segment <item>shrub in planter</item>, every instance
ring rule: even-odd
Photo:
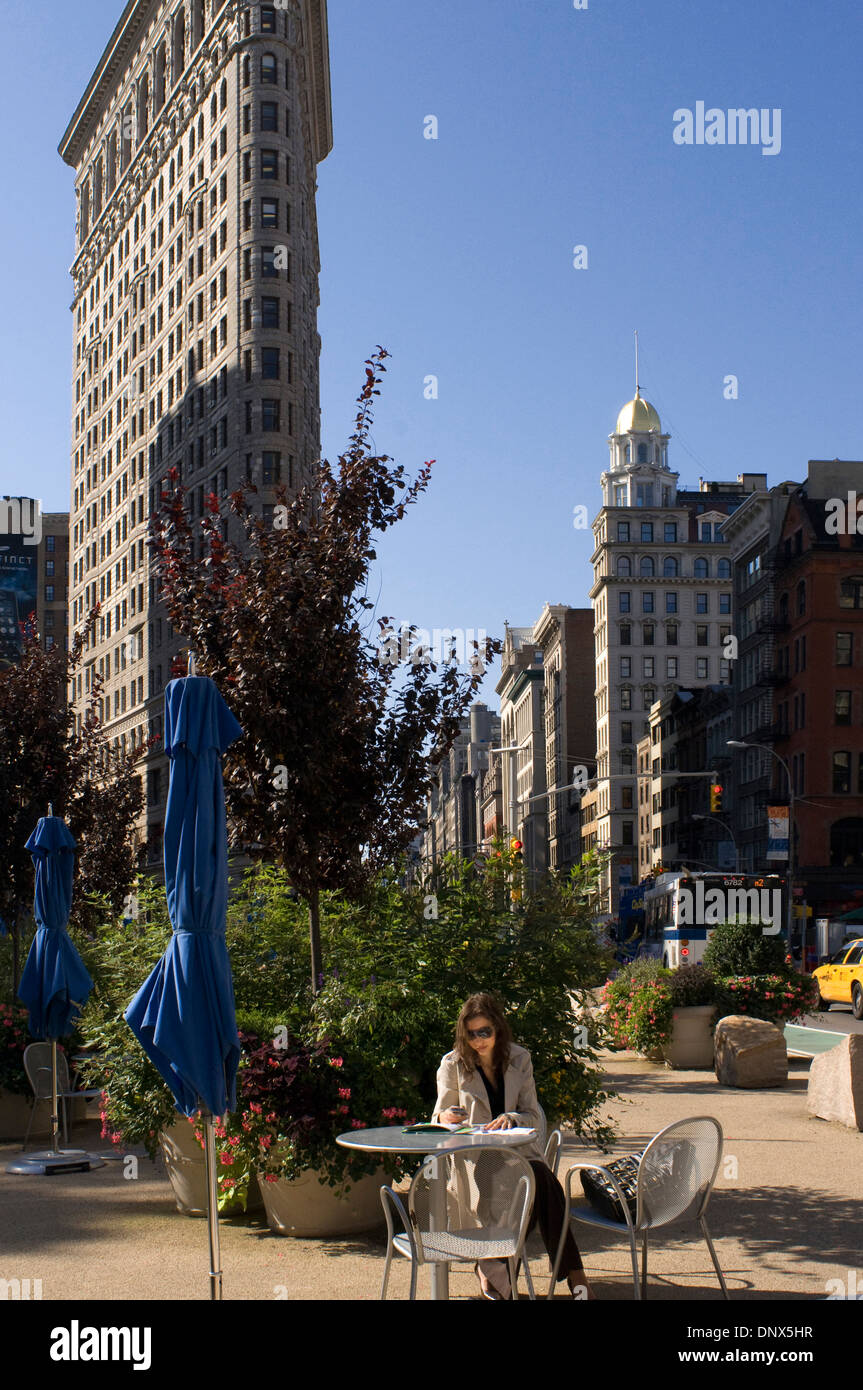
[[[713,929],[703,957],[703,965],[716,977],[745,976],[784,972],[787,963],[786,946],[781,934],[766,935],[760,925],[736,919],[718,923]]]
[[[680,967],[673,972],[670,980],[671,1000],[674,1008],[702,1006],[717,1003],[717,981],[709,969],[702,963]]]
[[[817,983],[813,976],[800,974],[795,971],[767,974],[727,977],[717,981],[718,1017],[735,1014],[747,1015],[768,1021],[781,1027],[808,1012],[814,1011],[817,1005]]]
[[[24,1050],[32,1040],[28,1025],[29,1011],[23,1008],[0,1005],[0,1090],[16,1095],[31,1097],[32,1091],[24,1070],[23,1059]]]
[[[613,1041],[619,1047],[650,1053],[662,1048],[671,1038],[673,1011],[671,979],[674,973],[652,958],[642,958],[624,966],[613,981],[607,981],[601,996]]]

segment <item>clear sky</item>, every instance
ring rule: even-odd
[[[573,507],[598,511],[608,435],[634,388],[633,329],[640,330],[642,391],[659,409],[681,484],[766,470],[770,483],[804,476],[808,458],[863,458],[861,431],[861,48],[863,16],[859,0],[723,0],[590,0],[578,11],[570,0],[328,0],[335,144],[319,171],[324,452],[335,457],[347,437],[364,357],[379,342],[394,354],[375,430],[376,445],[412,470],[435,457],[431,488],[380,549],[380,610],[427,628],[475,628],[502,636],[503,622],[528,626],[546,601],[588,605],[590,532],[573,530]],[[46,509],[68,508],[73,176],[55,153],[58,142],[122,9],[121,0],[2,2],[3,191],[0,240],[4,278],[2,491],[40,496]],[[673,138],[675,110],[707,107],[781,110],[781,150],[773,156],[752,145],[678,145]],[[739,399],[724,399],[724,378],[739,379]],[[587,269],[573,267],[573,247],[587,246]],[[438,377],[438,399],[423,397],[428,375]],[[424,139],[426,117],[437,117],[438,139]]]

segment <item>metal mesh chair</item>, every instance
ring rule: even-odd
[[[22,1151],[26,1150],[38,1102],[52,1099],[51,1042],[38,1042],[30,1044],[25,1048],[23,1060],[25,1072],[32,1088],[34,1096],[30,1117]],[[66,1055],[58,1049],[57,1065],[58,1099],[60,1103],[64,1144],[68,1144],[68,1119],[66,1101],[75,1099],[92,1100],[102,1094],[98,1088],[76,1091],[71,1089],[69,1070]]]
[[[612,1173],[599,1164],[578,1162],[567,1171],[565,1184],[566,1216],[556,1257],[550,1297],[561,1257],[565,1235],[571,1220],[629,1236],[635,1299],[646,1298],[648,1237],[650,1231],[686,1220],[697,1221],[706,1242],[724,1297],[728,1300],[729,1294],[706,1223],[705,1212],[717,1175],[722,1152],[723,1136],[719,1122],[713,1117],[696,1117],[671,1124],[653,1138],[640,1160],[637,1179],[636,1214],[633,1220],[627,1201]],[[614,1189],[624,1213],[624,1220],[614,1220],[587,1206],[572,1209],[572,1176],[585,1169],[603,1173]],[[642,1269],[639,1283],[637,1239],[640,1235],[642,1244]]]
[[[560,1129],[555,1129],[548,1137],[546,1144],[544,1156],[547,1165],[555,1176],[557,1177],[560,1159],[560,1148],[562,1140],[562,1135]],[[525,1259],[532,1259],[541,1260],[548,1255],[539,1230],[536,1228],[528,1233],[525,1243]],[[553,1264],[552,1256],[548,1256],[550,1270]]]
[[[526,1233],[535,1194],[534,1175],[527,1160],[505,1147],[463,1147],[427,1157],[411,1181],[406,1212],[399,1196],[388,1186],[380,1190],[388,1234],[387,1252],[380,1299],[385,1298],[394,1250],[412,1260],[410,1298],[415,1299],[418,1265],[500,1259],[508,1262],[511,1288],[516,1293],[518,1261],[522,1261],[530,1299],[535,1298],[529,1267],[523,1253]],[[404,1228],[403,1233],[395,1234],[393,1214],[398,1214]]]

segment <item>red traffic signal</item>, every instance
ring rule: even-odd
[[[515,853],[520,852],[523,848],[523,843],[520,839],[513,837],[510,841],[510,850]]]
[[[710,791],[710,808],[711,812],[722,811],[722,804],[723,788],[721,784],[711,784]]]

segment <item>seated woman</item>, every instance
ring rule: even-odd
[[[488,993],[475,993],[464,1002],[457,1021],[454,1050],[443,1057],[437,1075],[438,1096],[432,1121],[481,1124],[489,1131],[522,1126],[538,1129],[541,1141],[545,1136],[545,1117],[537,1097],[530,1054],[512,1041],[511,1031],[499,1006]],[[538,1141],[517,1150],[532,1166],[536,1184],[534,1205],[529,1230],[538,1224],[552,1263],[556,1254],[565,1212],[564,1191],[546,1163]],[[567,1233],[557,1280],[566,1278],[573,1298],[593,1298],[578,1249],[571,1233]],[[483,1296],[491,1300],[512,1298],[509,1275],[505,1260],[483,1260],[477,1268]]]

